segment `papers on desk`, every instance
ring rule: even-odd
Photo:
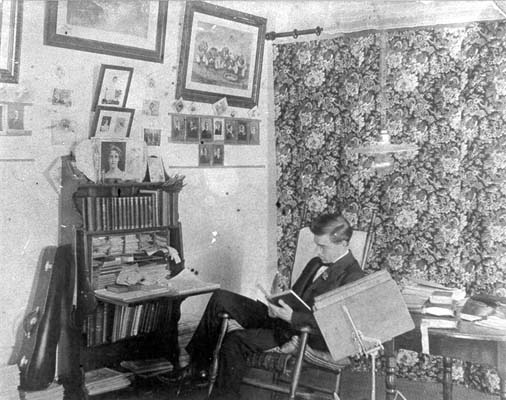
[[[485,319],[479,320],[474,323],[475,325],[482,326],[488,328],[506,331],[506,319],[494,316],[489,316]]]
[[[173,278],[167,279],[167,272],[164,268],[163,271],[153,270],[151,275],[145,281],[146,284],[137,286],[135,290],[124,292],[117,292],[105,289],[101,289],[95,290],[95,294],[99,299],[127,303],[142,301],[164,296],[184,296],[211,291],[219,288],[220,284],[205,282],[194,275],[191,271],[184,269],[177,275]]]

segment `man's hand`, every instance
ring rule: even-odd
[[[279,307],[269,302],[268,303],[268,315],[272,318],[279,318],[289,323],[291,323],[291,321],[293,313],[293,309],[282,300],[279,301],[280,306]]]

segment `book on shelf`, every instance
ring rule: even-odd
[[[311,307],[298,296],[294,291],[290,289],[273,295],[266,296],[266,299],[271,303],[279,307],[280,305],[280,299],[289,306],[291,307],[293,311],[298,312],[312,312]]]

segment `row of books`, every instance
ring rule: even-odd
[[[109,303],[99,303],[94,313],[88,316],[87,322],[84,326],[86,337],[86,344],[88,347],[108,343],[112,343],[125,338],[133,336],[146,334],[156,330],[161,326],[168,323],[167,319],[169,315],[169,303],[160,301],[140,304],[135,306],[122,306]]]
[[[166,192],[161,190],[140,190],[138,195],[121,197],[99,197],[89,196],[80,198],[83,224],[84,228],[89,231],[103,231],[146,228],[169,225],[175,225],[178,221],[178,198],[177,193]]]
[[[169,245],[170,240],[166,229],[148,233],[129,234],[125,235],[121,234],[97,236],[92,237],[92,254],[95,259],[109,256],[139,253],[152,254],[162,249],[167,249]]]

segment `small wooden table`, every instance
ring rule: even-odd
[[[500,400],[506,400],[506,331],[481,327],[469,322],[460,321],[458,329],[443,329],[429,328],[429,350],[431,355],[443,355],[443,400],[452,400],[452,358],[460,359],[480,364],[488,364],[497,368],[500,379]],[[419,328],[422,316],[418,314],[411,314],[417,328],[394,339],[385,345],[387,354],[386,399],[393,400],[396,392],[395,377],[396,361],[395,350],[401,348],[421,352],[421,334]]]

